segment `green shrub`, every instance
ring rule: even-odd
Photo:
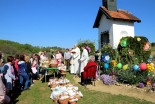
[[[124,65],[128,64],[128,69],[126,70],[115,68],[115,75],[118,76],[118,82],[132,84],[136,84],[140,82],[146,82],[147,80],[147,76],[148,72],[146,70],[144,71],[138,70],[140,71],[134,71],[133,67],[135,64],[140,65],[140,63],[144,62],[147,63],[147,61],[149,58],[151,54],[151,50],[147,51],[144,51],[143,48],[144,44],[149,41],[148,40],[148,39],[144,37],[123,37],[120,41],[119,45],[117,50],[111,48],[113,47],[109,46],[111,45],[103,46],[101,50],[102,55],[107,54],[109,54],[111,58],[111,60],[115,60],[117,63],[121,62],[123,66]],[[102,70],[104,74],[112,74],[111,72],[112,70],[112,66],[110,62],[109,64],[109,69],[104,69],[104,64],[105,64],[102,60],[101,62]],[[126,47],[121,45],[121,44],[123,40],[127,40],[127,45]],[[151,73],[151,78],[153,80],[155,79],[152,75]],[[142,39],[139,41],[136,39],[138,38]]]
[[[147,38],[145,37],[137,37],[136,35],[136,37],[132,38],[134,37],[125,37],[120,40],[120,43],[118,47],[119,55],[120,53],[121,57],[124,57],[120,59],[123,60],[120,62],[129,63],[129,61],[132,65],[133,58],[137,58],[137,62],[133,62],[136,63],[138,63],[147,62],[147,61],[149,58],[151,54],[151,50],[147,51],[145,51],[144,52],[143,47],[146,42],[149,42]],[[128,45],[126,47],[122,47],[121,45],[121,41],[125,39],[127,39],[128,43]],[[133,55],[131,56],[129,55],[129,51],[133,53]],[[137,38],[139,38],[142,40],[138,41],[137,41]]]
[[[108,45],[104,45],[101,50],[102,55],[107,54],[109,54],[112,60],[118,60],[119,57],[118,52],[116,49],[112,49],[112,47],[109,43]]]
[[[140,82],[146,82],[147,80],[147,71],[146,70],[144,71],[138,70],[140,71],[133,71],[135,70],[131,67],[133,66],[128,66],[130,67],[126,70],[118,70],[120,69],[116,70],[116,76],[118,76],[118,82],[130,84],[136,84]]]

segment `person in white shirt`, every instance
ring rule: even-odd
[[[72,52],[75,52],[74,49],[70,49],[71,56],[70,61],[70,73],[73,74],[74,74],[74,64],[73,55],[74,53]]]
[[[80,67],[80,73],[83,72],[84,72],[84,67],[87,65],[89,57],[88,54],[88,52],[85,45],[84,44],[81,48],[83,51],[81,56],[80,63],[81,64]]]
[[[69,69],[70,63],[71,53],[70,55],[69,49],[66,49],[66,52],[64,54],[65,64],[67,68],[68,69]]]

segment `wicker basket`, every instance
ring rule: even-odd
[[[50,67],[53,68],[57,68],[58,64],[51,64]]]
[[[62,83],[63,86],[67,85],[65,84],[67,83]]]
[[[78,102],[74,101],[69,101],[69,104],[76,104]]]
[[[69,100],[69,98],[65,98],[67,99],[59,99],[59,103],[62,104],[68,104]]]
[[[54,104],[55,103],[58,103],[58,100],[57,99],[53,99]]]
[[[77,94],[73,97],[79,99],[81,98],[81,96]]]
[[[49,63],[42,63],[43,67],[47,66],[45,67],[48,68],[49,68]]]
[[[60,70],[61,72],[61,74],[66,74],[66,71]]]
[[[50,85],[52,89],[53,88],[57,87],[57,84],[52,84]]]

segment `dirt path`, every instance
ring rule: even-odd
[[[129,86],[121,84],[113,85],[110,86],[104,85],[102,81],[96,81],[96,86],[88,85],[87,84],[87,88],[89,88],[91,90],[99,91],[113,94],[118,95],[119,95],[119,94],[128,96],[136,98],[142,99],[153,102],[155,103],[155,92],[149,92],[149,88],[141,89],[137,88],[134,86]],[[74,79],[76,83],[80,82],[80,78],[74,78]]]

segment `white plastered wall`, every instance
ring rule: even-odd
[[[99,49],[101,49],[101,41],[100,43],[101,39],[101,33],[107,31],[109,31],[109,36],[110,44],[113,44],[113,40],[112,42],[113,38],[113,32],[112,21],[108,19],[107,19],[105,15],[102,15],[100,22],[100,24],[98,30],[98,41]]]
[[[113,44],[112,45],[115,50],[117,48],[121,38],[124,37],[129,36],[134,37],[135,36],[134,31],[134,22],[120,21],[116,21],[113,20],[112,24],[113,22],[112,28],[113,26]]]

